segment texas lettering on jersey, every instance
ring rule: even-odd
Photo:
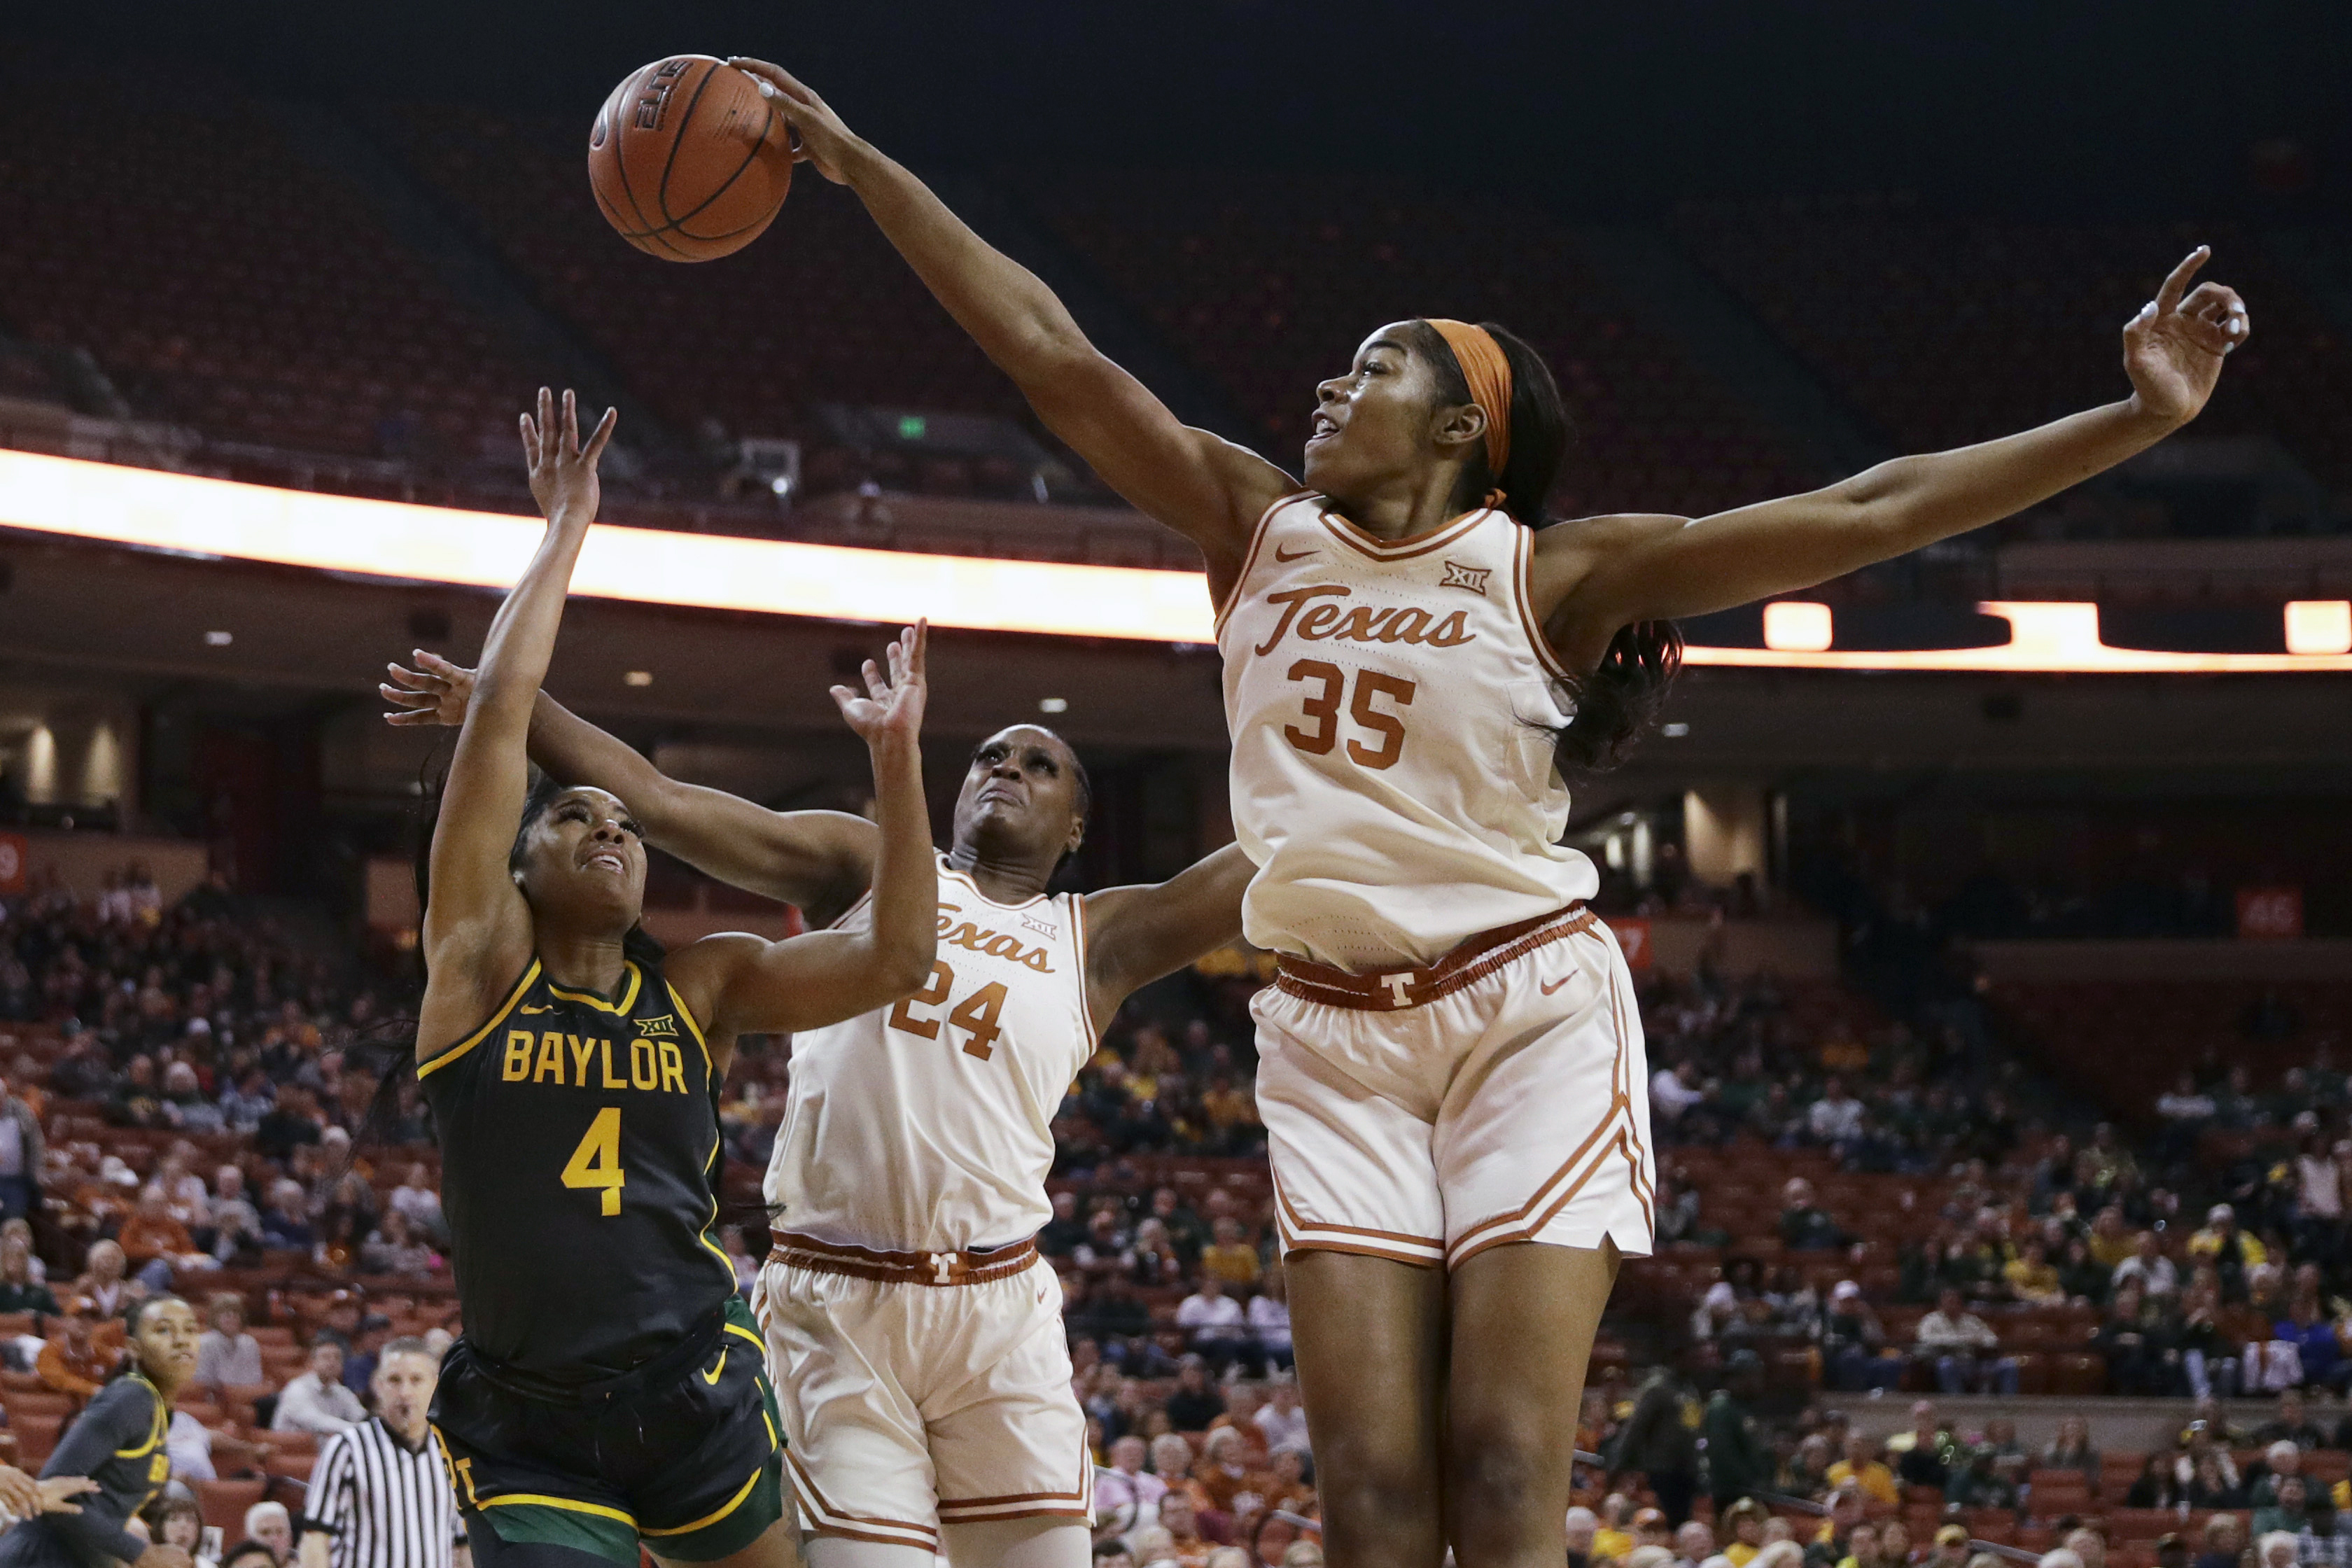
[[[1417,606],[1350,605],[1345,609],[1332,600],[1352,597],[1345,584],[1318,584],[1266,594],[1265,604],[1281,606],[1279,622],[1266,640],[1253,650],[1257,657],[1266,656],[1294,632],[1303,641],[1338,640],[1367,644],[1406,644],[1441,647],[1459,647],[1475,641],[1477,634],[1467,627],[1467,612],[1456,609],[1440,618]]]
[[[1032,947],[1016,937],[960,918],[963,906],[943,902],[939,905],[938,935],[940,947],[955,947],[1016,963],[1041,973],[1055,973],[1050,950],[1044,946]]]

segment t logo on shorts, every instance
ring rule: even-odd
[[[946,1287],[950,1281],[953,1255],[939,1253],[929,1254],[929,1261],[934,1272],[934,1285]]]
[[[1412,978],[1411,972],[1399,972],[1381,976],[1381,982],[1390,987],[1392,996],[1392,1006],[1402,1008],[1409,1005],[1408,991]]]

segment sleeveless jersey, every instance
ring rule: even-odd
[[[952,1251],[1014,1243],[1034,1236],[1053,1215],[1044,1187],[1055,1152],[1051,1123],[1068,1088],[1095,1049],[1097,1033],[1087,1004],[1084,913],[1076,896],[1039,897],[1013,906],[995,903],[940,858],[938,962],[923,988],[892,1006],[793,1037],[787,1111],[774,1146],[764,1191],[776,1227],[836,1244],[890,1250]],[[870,894],[835,924],[861,929],[871,918]]]
[[[719,1079],[698,1026],[656,966],[627,964],[615,999],[552,985],[535,957],[504,1003],[480,1028],[417,1068],[443,1148],[443,1198],[466,1336],[482,1354],[557,1384],[585,1382],[623,1373],[675,1343],[737,1289],[733,1268],[715,1239]]]
[[[1311,493],[1278,500],[1260,521],[1238,582],[1216,623],[1232,748],[1231,795],[1237,838],[1258,868],[1244,899],[1244,931],[1255,944],[1351,971],[1429,963],[1472,934],[1548,913],[1597,890],[1598,874],[1585,855],[1557,843],[1568,823],[1569,794],[1554,765],[1552,734],[1572,716],[1558,683],[1567,673],[1545,640],[1528,597],[1534,535],[1502,511],[1482,508],[1419,537],[1386,543],[1363,532]]]

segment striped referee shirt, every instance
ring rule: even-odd
[[[311,1476],[302,1526],[329,1535],[331,1568],[453,1568],[453,1545],[465,1539],[437,1440],[429,1430],[421,1448],[411,1449],[376,1416],[325,1440]]]

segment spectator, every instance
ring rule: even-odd
[[[1771,1448],[1759,1430],[1752,1405],[1761,1391],[1761,1363],[1752,1351],[1735,1352],[1727,1365],[1725,1382],[1706,1406],[1700,1424],[1707,1450],[1710,1497],[1719,1515],[1738,1500],[1770,1489],[1775,1461]]]
[[[1630,1499],[1621,1492],[1612,1491],[1603,1498],[1600,1525],[1594,1540],[1593,1550],[1596,1556],[1605,1560],[1621,1560],[1630,1553],[1636,1543],[1631,1530],[1633,1508]]]
[[[2091,1445],[2086,1418],[2075,1414],[2061,1417],[2053,1439],[2042,1455],[2041,1468],[2074,1471],[2086,1476],[2095,1493],[2102,1472],[2098,1451]]]
[[[1270,1453],[1294,1451],[1303,1454],[1310,1452],[1308,1429],[1295,1381],[1287,1375],[1277,1375],[1269,1381],[1267,1402],[1257,1410],[1253,1418]]]
[[[2222,1513],[2208,1521],[2203,1529],[2201,1552],[2195,1561],[2194,1568],[2240,1568],[2242,1548],[2242,1521],[2233,1514]]]
[[[1912,1405],[1913,1424],[1910,1445],[1900,1452],[1895,1465],[1899,1478],[1905,1485],[1933,1487],[1941,1489],[1949,1479],[1947,1436],[1937,1421],[1934,1405],[1922,1399]]]
[[[1612,1472],[1635,1471],[1644,1476],[1670,1526],[1678,1526],[1688,1518],[1697,1482],[1697,1451],[1693,1426],[1685,1413],[1696,1403],[1676,1370],[1669,1363],[1654,1368],[1639,1391],[1632,1411],[1617,1435],[1607,1462]]]
[[[1843,1148],[1857,1142],[1863,1136],[1865,1108],[1861,1100],[1849,1093],[1843,1078],[1832,1074],[1824,1080],[1822,1096],[1808,1109],[1807,1128],[1814,1142]]]
[[[1901,1491],[1894,1473],[1880,1458],[1879,1446],[1857,1431],[1847,1436],[1843,1458],[1827,1470],[1827,1479],[1833,1488],[1852,1484],[1861,1490],[1866,1500],[1891,1506],[1900,1504]]]
[[[1170,1539],[1170,1558],[1183,1568],[1205,1568],[1214,1543],[1205,1539],[1200,1531],[1196,1504],[1188,1493],[1172,1489],[1161,1498],[1157,1528],[1167,1532]]]
[[[57,1321],[57,1330],[36,1358],[35,1372],[47,1387],[70,1396],[79,1405],[93,1397],[112,1374],[126,1340],[121,1320],[101,1316],[88,1297],[76,1296],[67,1302],[64,1315]]]
[[[275,1431],[310,1432],[323,1435],[342,1432],[368,1418],[366,1410],[356,1395],[341,1383],[344,1359],[343,1347],[332,1338],[322,1337],[311,1347],[307,1371],[289,1382],[278,1394],[270,1426]]]
[[[130,1267],[138,1272],[142,1282],[150,1291],[169,1289],[175,1269],[216,1267],[216,1259],[198,1250],[185,1226],[170,1213],[170,1201],[161,1186],[151,1185],[142,1192],[133,1213],[120,1232],[120,1244]]]
[[[2043,1552],[2038,1561],[2037,1568],[2086,1568],[2079,1554],[2070,1549],[2063,1546]]]
[[[266,1382],[258,1342],[246,1328],[244,1299],[235,1291],[215,1292],[208,1303],[209,1328],[199,1339],[196,1368],[193,1382],[215,1392],[231,1387],[255,1387]]]
[[[2266,1534],[2258,1534],[2255,1556],[2255,1568],[2295,1568],[2299,1559],[2300,1544],[2295,1533],[2281,1529]]]
[[[1570,1568],[1591,1568],[1596,1560],[1593,1549],[1598,1524],[1597,1517],[1590,1508],[1577,1506],[1570,1508],[1566,1517],[1567,1561]]]
[[[1923,1357],[1932,1361],[1942,1391],[1948,1394],[1980,1392],[2014,1395],[2017,1389],[2017,1366],[2013,1358],[1998,1355],[1999,1338],[1982,1319],[1967,1310],[1958,1289],[1947,1288],[1939,1293],[1937,1310],[1922,1318],[1916,1331],[1916,1342]]]
[[[2178,1293],[2179,1280],[2177,1267],[2162,1253],[2159,1237],[2153,1230],[2142,1229],[2135,1239],[2135,1253],[2117,1265],[2112,1277],[2111,1289],[2119,1289],[2127,1281],[2137,1281],[2148,1298],[2168,1300]]]
[[[433,1248],[413,1236],[407,1214],[394,1208],[384,1213],[376,1229],[361,1246],[360,1265],[365,1272],[406,1275],[428,1274],[439,1267],[440,1260]],[[743,1252],[743,1240],[740,1227],[730,1226],[722,1233],[731,1258],[737,1260],[738,1283],[747,1289],[757,1275],[756,1266]]]
[[[1717,1554],[1724,1568],[1748,1568],[1765,1545],[1764,1531],[1769,1516],[1764,1506],[1753,1498],[1741,1498],[1719,1517],[1718,1524],[1729,1535]]]
[[[1783,1186],[1783,1206],[1779,1227],[1783,1245],[1791,1250],[1827,1250],[1845,1246],[1848,1238],[1827,1212],[1816,1206],[1812,1184],[1801,1177],[1791,1177]]]
[[[259,1543],[268,1550],[278,1568],[284,1568],[293,1551],[293,1533],[290,1517],[284,1504],[273,1500],[253,1504],[247,1511],[244,1520],[244,1531],[247,1540]]]
[[[1853,1555],[1852,1536],[1864,1522],[1864,1503],[1858,1489],[1850,1486],[1833,1490],[1827,1499],[1828,1510],[1812,1542],[1804,1548],[1802,1559],[1804,1568],[1837,1568]]]
[[[1096,1476],[1097,1536],[1098,1542],[1111,1533],[1125,1534],[1148,1517],[1155,1517],[1159,1501],[1168,1489],[1166,1482],[1144,1469],[1147,1449],[1142,1436],[1128,1434],[1110,1444],[1109,1465]]]
[[[2264,1449],[2262,1469],[2252,1475],[2248,1489],[2248,1501],[2251,1506],[2260,1508],[2274,1500],[2281,1484],[2300,1475],[2303,1468],[2301,1451],[2291,1439],[2281,1438],[2267,1445]]]
[[[1937,1530],[1929,1554],[1922,1568],[1966,1568],[1969,1558],[1969,1534],[1966,1527],[1957,1524],[1946,1524]]]
[[[39,1119],[32,1107],[11,1089],[5,1079],[0,1079],[0,1218],[13,1219],[31,1215],[39,1198],[39,1179],[45,1157],[45,1143]]]
[[[2178,1532],[2166,1532],[2154,1543],[2156,1568],[2190,1568],[2190,1555],[2186,1539]]]
[[[261,1237],[265,1247],[284,1251],[312,1252],[317,1240],[309,1218],[307,1195],[299,1183],[289,1178],[278,1181],[270,1189],[270,1205],[262,1217]]]
[[[1223,1282],[1214,1274],[1203,1273],[1193,1294],[1181,1300],[1176,1313],[1176,1325],[1184,1331],[1188,1348],[1221,1371],[1246,1346],[1248,1332],[1244,1312],[1240,1303],[1225,1294]]]
[[[2268,1255],[2262,1243],[2238,1229],[2233,1206],[2222,1202],[2210,1207],[2205,1226],[2193,1234],[2187,1247],[2190,1260],[2210,1262],[2220,1274],[2224,1298],[2242,1297],[2248,1271],[2266,1262]]]
[[[2263,1479],[2269,1486],[2267,1500],[2255,1500],[2251,1528],[2258,1537],[2277,1531],[2297,1535],[2322,1523],[2321,1510],[2315,1510],[2308,1501],[2306,1479],[2298,1473]]]
[[[1686,1521],[1675,1531],[1673,1542],[1674,1560],[1678,1568],[1697,1568],[1717,1554],[1714,1534],[1709,1525],[1696,1520]]]
[[[2014,1300],[2032,1305],[2063,1305],[2068,1296],[2062,1284],[2058,1270],[2050,1263],[2046,1247],[2039,1238],[2027,1240],[2018,1256],[2005,1264],[2002,1276]]]
[[[1278,1263],[1268,1266],[1260,1291],[1250,1299],[1244,1313],[1253,1339],[1270,1373],[1286,1371],[1293,1365],[1293,1340],[1286,1298],[1286,1280],[1285,1268]]]
[[[1213,1222],[1213,1242],[1200,1252],[1200,1267],[1204,1276],[1228,1285],[1246,1287],[1257,1283],[1263,1267],[1256,1248],[1246,1242],[1238,1220],[1224,1216]]]
[[[19,1234],[0,1235],[0,1312],[53,1316],[58,1314],[58,1304],[48,1287],[36,1277],[33,1268],[34,1259],[29,1242]]]
[[[2063,1549],[2073,1552],[2084,1568],[2106,1568],[2107,1557],[2105,1538],[2096,1530],[2084,1525],[2069,1531],[2061,1542]]]
[[[2136,1279],[2117,1290],[2106,1316],[2094,1336],[2093,1345],[2105,1360],[2110,1390],[2120,1394],[2160,1396],[2173,1393],[2175,1352],[2160,1309],[2148,1305]]]
[[[1074,1190],[1064,1189],[1052,1195],[1053,1217],[1040,1230],[1037,1239],[1038,1250],[1051,1258],[1069,1258],[1087,1235],[1086,1226],[1076,1218],[1077,1196]],[[404,1212],[403,1196],[409,1189],[405,1185],[392,1194],[391,1205],[394,1210]],[[422,1165],[412,1167],[412,1173],[422,1173]],[[434,1200],[437,1209],[437,1194]]]
[[[1177,1385],[1166,1400],[1165,1410],[1171,1427],[1179,1433],[1202,1432],[1226,1409],[1223,1396],[1209,1384],[1207,1363],[1197,1353],[1184,1356],[1179,1365]]]
[[[2170,1456],[2151,1453],[2144,1460],[2139,1473],[2129,1485],[2123,1499],[2123,1506],[2137,1509],[2173,1508],[2181,1495],[2173,1473]]]
[[[2020,1492],[2012,1475],[2003,1473],[1990,1447],[1979,1447],[1970,1449],[1948,1483],[1945,1493],[1947,1504],[1955,1508],[2015,1510],[2020,1505]]]
[[[1847,1556],[1841,1562],[1840,1568],[1885,1568],[1880,1552],[1880,1541],[1878,1528],[1866,1521],[1853,1527],[1849,1537]]]
[[[88,1299],[100,1316],[118,1319],[143,1294],[145,1289],[126,1279],[126,1256],[116,1241],[103,1240],[95,1243],[86,1255],[84,1272],[73,1284],[73,1293]]]
[[[1884,1329],[1855,1280],[1842,1280],[1833,1287],[1822,1325],[1822,1366],[1830,1387],[1841,1390],[1885,1390],[1897,1386],[1904,1366],[1904,1358],[1887,1349]]]
[[[1653,1074],[1649,1089],[1654,1116],[1669,1131],[1680,1123],[1685,1112],[1705,1100],[1705,1091],[1700,1086],[1697,1064],[1686,1058],[1670,1066],[1662,1066]]]

